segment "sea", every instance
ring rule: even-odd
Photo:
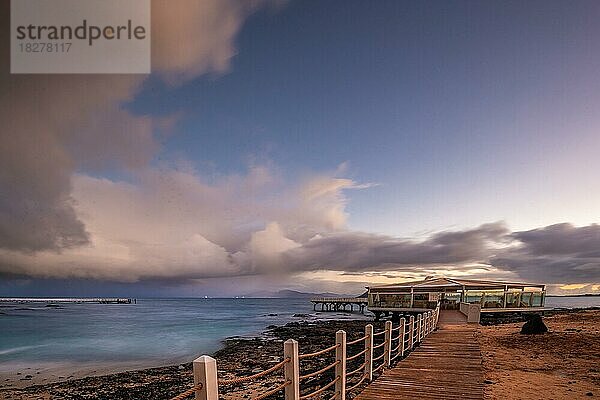
[[[315,312],[309,299],[251,299],[247,298],[231,299],[196,298],[192,299],[137,299],[137,304],[127,304],[61,303],[50,307],[43,303],[0,303],[0,378],[15,371],[35,371],[53,375],[75,374],[87,371],[111,371],[160,366],[188,362],[203,354],[211,354],[222,347],[224,338],[261,335],[269,325],[281,325],[293,321],[307,320],[368,318],[360,314]]]
[[[137,304],[122,304],[62,303],[57,306],[49,307],[42,303],[0,303],[0,376],[4,377],[16,371],[28,370],[57,375],[67,370],[72,374],[89,372],[122,370],[175,364],[191,361],[201,354],[211,354],[220,348],[227,337],[261,335],[268,326],[303,320],[369,318],[360,314],[315,312],[308,299],[212,299],[137,299]],[[600,306],[600,297],[548,297],[545,305],[549,307],[572,308]]]

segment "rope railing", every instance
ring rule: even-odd
[[[347,392],[350,392],[354,390],[360,386],[365,380],[367,377],[367,375],[365,373],[362,378],[354,385],[348,388],[347,387]]]
[[[225,380],[218,380],[218,384],[223,386],[236,384],[250,381],[267,375],[277,370],[282,368],[285,364],[291,361],[290,357],[286,359],[279,363],[268,369],[252,375]]]
[[[279,385],[273,389],[260,395],[259,396],[252,399],[253,400],[262,400],[280,391],[291,384],[292,383],[290,380],[286,380],[285,382]]]
[[[305,375],[300,376],[299,379],[301,381],[318,375],[340,364],[340,360],[336,360],[335,362],[321,369]]]
[[[299,355],[299,358],[300,360],[321,355],[336,349],[336,348],[340,346],[337,344],[322,350],[316,352]]]
[[[200,383],[196,385],[195,385],[191,388],[180,394],[170,399],[171,400],[183,400],[194,394],[198,392],[202,389],[203,385],[204,384]]]
[[[361,342],[365,342],[363,341],[368,338],[369,335],[366,335],[353,341],[347,343],[347,346],[353,345]]]
[[[340,380],[340,376],[337,376],[334,380],[326,385],[325,385],[319,389],[311,393],[304,395],[299,398],[301,400],[312,398],[322,393],[331,387],[335,384]]]
[[[208,356],[202,356],[193,361],[194,386],[174,397],[170,400],[184,400],[194,395],[196,400],[218,400],[220,388],[253,381],[283,369],[283,382],[280,377],[269,385],[273,386],[266,391],[253,397],[245,396],[253,400],[264,400],[273,397],[283,391],[286,400],[301,400],[321,398],[325,395],[332,400],[346,400],[346,394],[359,388],[366,382],[371,382],[374,378],[374,374],[380,374],[410,353],[431,333],[436,329],[439,316],[439,304],[436,309],[406,318],[402,317],[397,325],[388,320],[385,324],[385,329],[374,333],[373,325],[365,325],[365,334],[351,341],[346,341],[346,332],[341,330],[336,333],[336,341],[334,345],[311,353],[299,354],[298,341],[291,339],[284,342],[284,359],[271,367],[252,375],[227,379],[218,379],[216,361]],[[335,351],[335,361],[314,371],[300,375],[300,361],[326,354]],[[317,385],[318,380],[310,380],[314,377],[333,375],[334,379],[309,393],[301,394],[300,383],[304,385],[305,390]],[[365,348],[348,356],[347,347],[362,344]],[[374,338],[384,336],[382,343],[374,345]],[[359,361],[360,357],[364,357],[364,362]],[[353,368],[347,371],[347,367]],[[327,372],[333,370],[333,374]],[[378,355],[374,356],[375,351]]]
[[[366,364],[366,362],[365,362],[359,366],[359,367],[354,370],[350,372],[347,372],[346,377],[352,376],[360,372],[364,372],[363,371]]]
[[[373,350],[379,349],[379,348],[383,347],[386,343],[385,341],[379,344],[380,345],[373,346]]]
[[[366,347],[368,348],[366,348],[360,352],[352,356],[348,357],[347,356],[347,361],[351,361],[359,357],[367,352],[370,348]]]

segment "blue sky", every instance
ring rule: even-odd
[[[582,173],[599,142],[593,102],[597,102],[599,56],[595,45],[597,4],[580,2],[578,8],[564,2],[493,2],[372,2],[367,8],[363,1],[291,2],[278,10],[265,9],[249,17],[237,38],[237,52],[227,73],[205,75],[176,88],[166,86],[158,79],[150,79],[129,107],[139,114],[183,113],[174,135],[165,143],[168,152],[184,154],[203,167],[207,165],[219,174],[243,170],[252,158],[271,160],[290,176],[312,170],[332,169],[347,161],[353,180],[380,184],[368,190],[350,193],[349,215],[351,227],[397,235],[503,219],[518,228],[529,228],[561,218],[591,223],[599,210],[564,212],[562,190],[573,177],[592,184]],[[579,196],[598,195],[598,189],[579,185]],[[536,203],[544,201],[547,215],[536,215]]]
[[[370,282],[380,283],[437,274],[548,281],[558,293],[566,284],[579,291],[600,291],[600,260],[590,244],[599,244],[600,171],[600,52],[598,48],[600,5],[593,1],[451,1],[314,1],[262,2],[185,0],[178,6],[153,0],[153,34],[153,74],[149,76],[12,76],[2,69],[2,84],[6,86],[2,114],[8,122],[3,139],[6,156],[0,183],[10,195],[0,203],[0,274],[10,277],[3,288],[14,293],[42,293],[50,287],[81,293],[96,284],[111,292],[132,285],[141,293],[240,294],[270,286],[303,290],[357,291]],[[556,255],[538,243],[584,243]]]

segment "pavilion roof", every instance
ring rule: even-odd
[[[507,286],[511,288],[538,287],[543,287],[543,284],[537,284],[522,282],[511,282],[483,280],[440,277],[438,278],[433,278],[417,281],[413,281],[396,284],[373,286],[367,288],[377,291],[391,290],[396,291],[409,291],[412,289],[418,291],[424,291],[430,289],[460,289],[464,287],[467,289],[501,289]]]

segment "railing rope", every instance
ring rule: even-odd
[[[336,362],[337,364],[335,368],[336,377],[335,390],[335,394],[334,398],[337,400],[346,400],[346,346],[347,342],[346,337],[346,332],[342,330],[336,331],[336,345],[339,347],[336,347]]]
[[[284,342],[284,358],[288,359],[289,357],[290,361],[284,365],[284,380],[291,382],[284,388],[284,396],[285,400],[300,400],[299,375],[300,371],[299,366],[299,356],[298,341],[291,339]]]

